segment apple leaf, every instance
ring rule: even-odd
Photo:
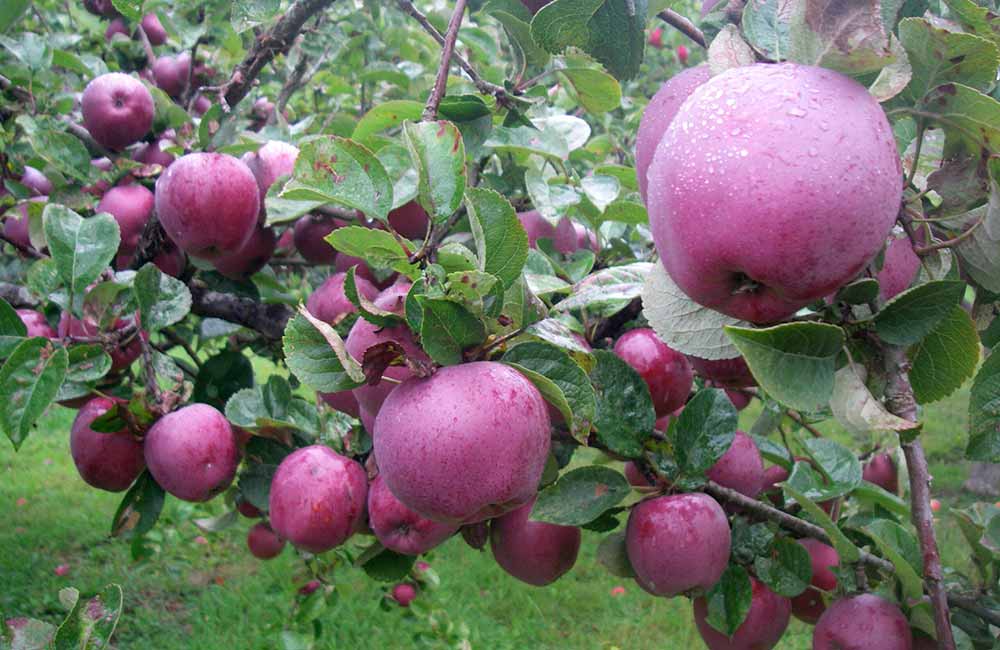
[[[96,173],[95,168],[90,163],[91,156],[80,139],[64,131],[58,122],[40,119],[36,120],[22,113],[14,121],[22,128],[31,146],[31,150],[54,168],[66,175],[82,182],[90,182]],[[29,32],[29,36],[36,37]]]
[[[356,266],[352,266],[347,271],[343,286],[345,295],[348,299],[357,309],[362,318],[376,325],[384,327],[401,324],[402,317],[389,311],[384,310],[378,307],[366,297],[358,292],[356,284]]]
[[[501,126],[494,129],[484,144],[498,151],[525,154],[534,154],[542,156],[552,161],[561,161],[567,159],[569,155],[569,147],[565,139],[556,131],[549,129],[542,129],[530,126],[505,127]]]
[[[144,0],[111,0],[113,7],[124,16],[131,21],[138,21],[142,18],[143,10]],[[241,4],[247,0],[238,0],[235,4]]]
[[[123,609],[123,588],[117,584],[109,584],[91,598],[80,598],[80,593],[74,587],[60,590],[60,599],[69,612],[64,621],[58,626],[50,647],[59,649],[66,648],[96,648],[109,647]]]
[[[592,351],[589,345],[585,347],[570,328],[560,320],[555,318],[547,318],[533,324],[526,329],[526,333],[537,337],[543,340],[575,353],[581,353],[589,355]]]
[[[996,344],[981,366],[974,380],[970,391],[969,408],[970,435],[965,454],[968,459],[983,462],[1000,463],[1000,344]]]
[[[573,90],[580,105],[590,114],[597,115],[620,108],[622,93],[620,84],[615,78],[600,70],[592,68],[574,67],[569,67],[558,70],[558,74]]]
[[[609,317],[624,309],[632,300],[640,296],[646,276],[655,265],[645,262],[637,262],[631,264],[610,267],[599,270],[576,283],[570,296],[553,307],[553,311],[566,312],[577,309],[585,309],[589,316],[596,318]]]
[[[725,26],[711,42],[708,51],[708,64],[714,76],[730,68],[754,64],[756,60],[756,54],[741,34],[737,26],[729,24]],[[743,27],[752,29],[749,24],[745,22]],[[747,5],[747,9],[756,3],[752,1]]]
[[[708,611],[706,620],[710,626],[728,637],[732,636],[744,621],[750,609],[752,598],[752,584],[748,573],[742,566],[735,564],[730,564],[726,569],[717,583],[711,587],[705,595]]]
[[[403,139],[409,152],[414,167],[418,173],[418,201],[435,224],[444,224],[460,206],[466,189],[466,164],[464,143],[459,129],[451,122],[440,120],[436,122],[403,122]]]
[[[877,519],[860,529],[874,541],[882,553],[895,567],[895,574],[903,588],[903,598],[913,602],[920,600],[923,594],[923,581],[920,576],[923,572],[920,548],[912,534],[897,523],[887,519]]]
[[[482,321],[461,305],[450,300],[419,296],[417,300],[422,309],[422,319],[420,333],[421,343],[428,355],[436,362],[442,365],[454,365],[462,362],[464,350],[481,343],[487,335]]]
[[[769,59],[776,60],[787,59],[790,48],[789,24],[795,4],[789,0],[749,0],[743,10],[742,21],[743,32],[747,40],[756,50]]]
[[[147,263],[136,273],[133,283],[133,292],[140,311],[140,319],[143,329],[150,333],[178,322],[190,312],[192,299],[189,289],[182,281],[161,272],[155,264]]]
[[[356,564],[360,566],[370,578],[382,582],[393,582],[401,580],[407,577],[416,559],[414,556],[400,554],[385,548],[376,540],[358,559]]]
[[[31,4],[31,0],[9,0],[0,5],[0,33],[3,33],[7,28],[18,20],[27,8]]]
[[[669,433],[674,443],[675,456],[680,470],[686,475],[699,478],[721,458],[732,444],[738,424],[738,413],[723,390],[715,389],[704,389],[697,392],[687,403],[679,416],[672,420]]]
[[[913,77],[900,98],[911,104],[917,104],[932,90],[942,84],[950,82],[959,82],[982,91],[988,90],[994,82],[994,72],[1000,64],[997,46],[986,39],[970,34],[937,28],[924,18],[909,17],[901,20],[898,27],[900,40],[906,51]]]
[[[627,496],[631,489],[624,476],[619,472],[607,467],[592,465],[572,470],[562,475],[556,483],[540,491],[531,513],[531,520],[569,526],[580,526],[596,519],[607,510],[617,505]]]
[[[874,319],[876,331],[883,341],[896,345],[911,345],[921,340],[952,312],[952,308],[959,303],[964,294],[965,286],[963,282],[942,280],[926,283],[907,290],[890,300]]]
[[[787,497],[793,499],[804,509],[817,524],[823,528],[839,556],[841,564],[859,561],[860,551],[820,507],[816,503],[793,487],[790,479],[782,485]],[[807,464],[801,462],[796,464],[796,470],[806,468]]]
[[[834,387],[829,404],[833,415],[844,428],[854,433],[865,433],[871,431],[903,431],[915,428],[916,423],[901,418],[888,412],[884,405],[872,395],[859,373],[865,371],[864,367],[849,363],[836,372]]]
[[[634,577],[635,574],[628,557],[624,530],[609,535],[600,542],[596,553],[598,562],[603,566],[613,575],[626,578]]]
[[[36,337],[26,339],[17,345],[0,369],[0,395],[5,396],[0,402],[0,427],[17,449],[30,432],[35,423],[56,397],[65,377],[68,365],[68,355],[65,349],[44,338]]]
[[[0,359],[6,358],[27,334],[27,327],[20,318],[16,311],[6,300],[0,299]]]
[[[636,457],[642,454],[645,442],[651,437],[656,417],[648,386],[639,374],[627,363],[611,351],[603,350],[593,351],[595,365],[589,374],[596,394],[596,414],[594,425],[597,439],[613,452],[629,457]]]
[[[775,593],[790,598],[797,596],[809,587],[812,576],[812,567],[809,551],[802,545],[787,537],[778,537],[774,542],[769,553],[755,557],[754,566],[756,576]]]
[[[248,464],[245,470],[240,473],[237,483],[242,497],[260,511],[266,513],[269,509],[269,496],[271,484],[279,463],[255,462]]]
[[[419,275],[419,268],[407,260],[410,252],[390,233],[384,230],[357,226],[350,226],[335,229],[324,239],[337,250],[347,255],[361,258],[371,265],[377,267],[388,267],[413,279]]]
[[[862,470],[861,463],[853,452],[839,443],[829,438],[809,438],[803,444],[803,449],[823,476],[824,482],[819,488],[819,497],[808,491],[798,482],[795,470],[789,478],[789,482],[798,489],[814,500],[821,501],[848,494],[862,483]],[[801,463],[795,468],[812,472],[808,464]]]
[[[110,214],[100,213],[87,219],[61,205],[47,204],[43,216],[46,240],[60,277],[75,295],[82,297],[85,290],[110,264],[119,247],[120,237],[118,224]]]
[[[226,401],[239,390],[252,387],[254,383],[253,364],[242,352],[234,350],[224,350],[210,358],[201,365],[195,380],[193,395],[195,401],[209,404],[220,410],[224,409]],[[287,362],[290,366],[288,349],[286,343],[285,353]],[[306,382],[297,374],[300,380],[312,386],[311,382]],[[289,331],[286,327],[285,338],[289,337]],[[330,352],[323,339],[322,344]],[[310,332],[315,332],[314,328],[309,328]]]
[[[498,277],[505,287],[509,287],[520,275],[528,254],[528,237],[513,208],[507,200],[495,191],[478,188],[470,188],[466,193],[465,200],[479,263],[480,270]]]
[[[113,517],[111,532],[111,536],[119,536],[125,532],[131,531],[133,537],[140,537],[153,528],[163,508],[165,497],[163,489],[154,479],[149,471],[145,470],[127,491]]]
[[[347,352],[342,339],[332,327],[313,317],[303,308],[300,313],[291,319],[286,326],[283,342],[286,362],[293,374],[314,389],[323,392],[333,392],[350,389],[360,385],[365,381],[358,361],[354,360]]]
[[[111,358],[99,344],[89,344],[87,345],[73,345],[68,348],[68,364],[65,379],[59,389],[56,399],[60,401],[84,396],[91,393],[96,383],[110,371],[112,363]]]
[[[980,340],[974,324],[969,315],[961,306],[953,305],[950,312],[917,344],[908,351],[912,366],[909,376],[917,403],[924,404],[937,401],[946,397],[962,386],[965,381],[973,376],[980,359]]]

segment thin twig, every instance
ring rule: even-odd
[[[914,248],[914,252],[921,256],[926,255],[934,251],[945,248],[950,248],[955,246],[971,236],[976,230],[980,226],[985,222],[985,215],[970,227],[957,236],[953,238],[928,245]]]
[[[201,42],[201,38],[197,38],[191,48],[190,55],[190,63],[187,76],[184,87],[181,93],[182,103],[190,113],[193,106],[193,100],[195,96],[193,81],[197,58],[197,51]]]
[[[466,0],[456,0],[453,12],[447,28],[442,49],[441,57],[434,84],[422,115],[424,121],[432,121],[436,119],[438,107],[446,91],[448,73],[458,34],[465,12]]]
[[[924,120],[917,120],[917,132],[915,149],[912,164],[906,179],[904,186],[909,186],[913,181],[916,174],[923,144],[924,138]]]
[[[798,424],[810,432],[815,437],[819,438],[824,437],[823,433],[805,420],[801,414],[791,409],[787,409],[786,414]]]
[[[186,340],[176,332],[169,328],[165,328],[160,331],[170,343],[175,346],[180,346],[187,354],[196,367],[199,369],[201,368],[201,363],[196,353],[187,340]]]
[[[151,68],[156,62],[156,56],[151,43],[149,40],[148,36],[141,24],[136,27],[136,32],[139,36],[142,45],[146,54],[148,64]]]
[[[92,155],[96,157],[106,157],[113,158],[115,155],[98,143],[84,127],[71,121],[67,121],[66,125],[68,132],[82,141]]]
[[[951,606],[963,609],[972,613],[996,627],[1000,627],[1000,612],[983,607],[976,598],[964,596],[958,594],[948,593],[948,602]]]
[[[667,9],[658,13],[658,17],[671,26],[676,29],[703,48],[707,48],[707,43],[704,34],[689,20],[672,9]]]

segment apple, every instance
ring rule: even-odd
[[[346,414],[356,418],[360,417],[360,409],[356,398],[351,390],[345,390],[331,393],[317,393],[317,395],[322,401],[335,410]]]
[[[156,85],[170,96],[176,98],[180,96],[186,87],[191,68],[191,60],[189,52],[184,52],[176,56],[164,56],[158,57],[152,68],[153,75]]]
[[[156,46],[163,45],[167,39],[167,35],[166,31],[155,13],[147,13],[141,19],[140,24],[148,39],[151,45]]]
[[[632,508],[626,528],[626,547],[629,560],[635,572],[637,584],[654,595],[671,597],[696,589],[708,589],[719,580],[727,565],[730,553],[731,535],[728,521],[722,507],[710,496],[699,493],[661,496],[643,501]]]
[[[430,219],[426,212],[415,199],[389,212],[388,217],[389,223],[393,229],[405,238],[423,240],[427,234],[430,223]]]
[[[269,503],[270,523],[275,532],[298,548],[313,553],[321,553],[338,546],[348,539],[363,520],[367,496],[367,477],[365,471],[358,462],[340,455],[328,447],[320,445],[312,445],[296,450],[282,461],[272,479]]]
[[[898,213],[902,194],[901,165],[892,130],[878,101],[861,84],[833,70],[791,63],[742,66],[728,69],[697,87],[679,109],[657,146],[647,174],[649,183],[646,200],[651,231],[663,266],[680,289],[695,302],[732,317],[763,324],[781,320],[829,294],[858,275],[882,248]]]
[[[155,110],[151,93],[138,79],[122,73],[109,73],[98,76],[88,83],[83,92],[81,107],[84,127],[98,143],[108,149],[117,151],[138,141],[151,130]]]
[[[663,30],[661,27],[657,27],[650,31],[647,42],[651,46],[660,50],[663,46]]]
[[[935,640],[928,636],[926,636],[921,633],[914,632],[912,638],[913,642],[912,646],[912,650],[939,650],[940,647]]]
[[[453,535],[459,529],[458,525],[438,522],[427,519],[410,509],[398,500],[389,489],[382,476],[378,475],[369,485],[367,506],[370,526],[376,537],[386,548],[404,555],[420,555],[439,545]]]
[[[252,124],[249,130],[256,131],[261,130],[273,114],[275,109],[275,105],[265,97],[259,97],[252,106],[251,111]]]
[[[338,252],[333,264],[335,272],[345,272],[352,267],[356,267],[356,275],[367,280],[378,287],[383,288],[393,283],[398,276],[398,273],[393,273],[384,279],[380,281],[362,258],[351,256]]]
[[[522,4],[534,15],[543,7],[553,0],[521,0]]]
[[[914,251],[913,246],[908,237],[904,236],[892,238],[886,249],[882,268],[876,275],[879,285],[879,296],[884,301],[888,301],[908,288],[916,278],[920,269],[920,258]]]
[[[556,225],[553,237],[553,245],[556,251],[564,255],[570,255],[579,249],[588,249],[598,252],[596,236],[580,224],[575,223],[567,217],[563,217]]]
[[[894,494],[898,493],[898,474],[895,462],[890,454],[884,453],[880,453],[873,456],[865,465],[863,471],[863,479],[880,487]]]
[[[409,583],[399,583],[394,586],[391,593],[391,598],[403,607],[408,607],[417,595],[417,590],[415,586]]]
[[[30,238],[30,229],[28,205],[27,202],[21,202],[16,207],[17,212],[8,212],[4,219],[3,228],[4,237],[16,245],[27,250],[34,250]],[[47,202],[48,197],[34,197],[28,200],[34,202],[43,203]]]
[[[195,403],[167,414],[154,423],[145,437],[145,461],[152,475],[164,490],[182,500],[193,502],[206,502],[229,487],[234,479],[239,459],[239,452],[231,425],[222,413],[207,404]]]
[[[20,319],[25,324],[27,337],[42,337],[50,339],[54,339],[58,336],[56,331],[49,324],[43,314],[37,311],[29,309],[17,309],[16,312]]]
[[[236,280],[246,279],[263,268],[272,257],[277,243],[277,238],[272,228],[257,225],[250,237],[241,247],[234,252],[227,254],[215,259],[213,263],[217,271],[226,277]]]
[[[132,156],[133,160],[140,162],[147,165],[158,164],[165,168],[169,166],[175,159],[173,155],[163,150],[175,143],[167,139],[159,139],[157,141],[145,144],[138,148]]]
[[[281,141],[271,140],[266,143],[255,152],[249,152],[243,155],[242,160],[252,172],[260,189],[260,202],[263,207],[266,195],[269,189],[279,177],[289,176],[293,173],[295,162],[299,153],[299,149],[293,145]]]
[[[239,514],[247,518],[260,518],[262,515],[261,511],[244,498],[241,497],[236,500],[236,507]]]
[[[306,304],[307,308],[312,315],[325,322],[332,324],[338,323],[346,314],[355,312],[356,308],[347,297],[344,290],[346,273],[336,273],[328,278],[316,289],[310,295]],[[355,277],[355,286],[359,294],[370,300],[374,300],[378,294],[378,289],[373,285],[363,278]]]
[[[272,559],[278,556],[285,547],[285,541],[278,536],[266,523],[260,522],[251,527],[248,532],[247,539],[247,545],[252,555],[259,559]]]
[[[70,446],[73,461],[82,479],[90,486],[112,492],[121,492],[130,486],[144,469],[143,443],[138,440],[126,429],[111,433],[94,432],[89,426],[93,421],[115,406],[113,399],[97,397],[90,400],[80,408],[71,427]]]
[[[668,415],[684,405],[691,390],[693,382],[693,375],[691,367],[686,357],[668,346],[649,328],[637,328],[627,332],[616,341],[613,349],[615,353],[639,373],[648,386],[657,417]]]
[[[654,155],[656,148],[680,107],[696,88],[702,85],[712,76],[708,65],[700,65],[693,68],[684,70],[668,79],[652,97],[643,112],[636,136],[635,160],[638,185],[644,202],[646,202],[648,185],[647,172]]]
[[[517,216],[528,237],[530,247],[535,248],[538,239],[547,239],[554,240],[555,234],[555,227],[536,210],[531,210],[517,213]]]
[[[833,603],[822,615],[814,628],[813,637],[813,650],[866,650],[870,649],[887,650],[912,650],[912,635],[906,618],[896,605],[876,595],[866,593],[841,599]]]
[[[178,249],[174,243],[167,238],[161,245],[152,261],[162,272],[173,277],[179,277],[183,271],[186,265],[186,257],[184,253]],[[130,268],[134,255],[132,252],[127,254],[120,254],[116,257],[115,264],[116,268],[120,270]]]
[[[776,646],[787,628],[790,619],[791,605],[789,599],[773,592],[760,581],[751,576],[752,594],[750,608],[745,618],[731,638],[711,627],[706,620],[708,615],[708,603],[704,596],[695,599],[693,603],[694,620],[699,633],[709,650],[770,650]]]
[[[721,388],[750,388],[757,385],[756,381],[750,371],[743,357],[714,360],[703,359],[695,356],[687,356],[694,371],[704,379]]]
[[[337,251],[324,238],[335,229],[351,224],[343,220],[307,215],[296,221],[293,235],[295,247],[303,257],[310,263],[320,265],[332,264],[338,256]]]
[[[942,506],[941,502],[936,499],[931,499],[929,504],[931,509],[935,514],[941,510]]]
[[[737,491],[750,498],[756,498],[765,485],[765,475],[762,456],[752,438],[742,431],[736,431],[732,444],[722,457],[706,472],[707,477],[720,485]]]
[[[476,523],[465,525],[460,528],[460,534],[467,545],[476,550],[482,550],[489,540],[489,528],[487,522],[476,522]]]
[[[624,473],[630,485],[637,487],[649,487],[653,485],[647,478],[639,468],[639,467],[634,461],[627,461],[624,466]]]
[[[790,475],[790,471],[779,465],[773,465],[768,467],[764,471],[762,492],[775,504],[781,506],[784,502],[783,495],[781,490],[777,484],[784,482]]]
[[[46,196],[52,193],[53,186],[50,180],[40,171],[36,168],[31,166],[25,165],[23,173],[19,182],[31,191],[32,196]]]
[[[123,17],[117,17],[110,21],[105,31],[105,38],[109,43],[117,33],[129,38],[129,30]]]
[[[536,493],[549,451],[551,425],[544,399],[532,383],[512,367],[496,362],[482,361],[444,367],[428,378],[410,378],[391,391],[377,414],[374,429],[374,453],[387,486],[403,503],[426,518],[449,523],[472,523],[503,514],[528,502]]]
[[[192,111],[199,116],[204,115],[211,107],[211,100],[204,95],[198,95],[195,99],[192,105]]]
[[[99,334],[100,328],[96,322],[90,319],[81,320],[74,317],[68,312],[63,312],[57,326],[57,331],[60,338],[71,337],[92,337]],[[129,367],[141,354],[141,345],[138,336],[133,336],[127,341],[108,351],[112,361],[111,372],[119,372]],[[113,330],[118,331],[132,324],[132,318],[124,319],[118,318],[112,326]],[[148,333],[143,331],[140,335],[148,341]]]
[[[751,398],[749,394],[741,391],[729,389],[725,389],[725,393],[735,408],[739,411],[743,410],[749,405]]]
[[[837,584],[836,576],[830,568],[839,566],[839,556],[834,548],[813,538],[804,538],[796,541],[809,552],[812,569],[812,577],[809,588],[791,600],[793,615],[801,621],[811,624],[815,624],[826,609],[821,591],[832,592]]]
[[[682,66],[686,65],[689,57],[689,53],[687,47],[683,44],[678,46],[676,50],[677,58],[679,62]]]
[[[543,586],[550,584],[569,571],[575,565],[581,542],[581,530],[577,527],[552,524],[529,519],[535,501],[533,497],[527,504],[492,520],[490,527],[490,547],[495,560],[508,574],[530,585]]]
[[[260,207],[259,194],[256,179],[244,163],[231,156],[215,153],[190,153],[178,159],[161,174],[156,183],[155,200],[156,212],[163,227],[170,239],[189,255],[206,259],[214,259],[239,250],[251,237],[257,224]]]
[[[113,5],[111,0],[83,0],[84,8],[91,13],[99,16],[110,17],[117,16],[118,12]]]
[[[313,593],[317,590],[322,586],[321,582],[317,580],[311,580],[298,589],[298,593],[304,596],[307,596]]]
[[[131,257],[135,253],[145,226],[152,214],[154,206],[154,194],[145,187],[139,184],[117,186],[107,190],[97,206],[96,212],[106,212],[112,215],[118,224],[121,236],[118,255],[125,255]]]

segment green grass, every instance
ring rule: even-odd
[[[279,648],[279,635],[291,616],[296,590],[309,576],[290,548],[272,562],[253,561],[244,547],[247,520],[221,533],[207,536],[207,546],[194,541],[201,533],[190,520],[219,512],[219,505],[193,506],[170,499],[156,531],[160,550],[149,562],[133,563],[126,543],[108,537],[109,521],[121,497],[88,488],[77,476],[69,455],[68,430],[74,412],[53,408],[17,454],[6,444],[0,445],[0,520],[0,611],[6,616],[29,616],[57,622],[61,615],[58,589],[71,585],[87,592],[114,581],[124,585],[126,606],[115,641],[119,649]],[[450,622],[467,625],[473,648],[514,649],[519,648],[701,648],[686,598],[668,600],[649,597],[631,581],[608,575],[594,558],[600,535],[585,531],[580,558],[572,573],[544,590],[523,585],[502,572],[487,553],[474,552],[456,537],[428,557],[441,579],[441,586],[420,596],[428,605],[445,611]],[[388,586],[371,581],[356,569],[342,569],[337,575],[338,600],[321,615],[325,635],[317,648],[414,648],[413,634],[428,631],[428,622],[397,608],[385,612],[378,606]],[[926,411],[926,442],[937,482],[935,491],[947,505],[966,501],[957,491],[968,469],[960,459],[965,440],[965,392]],[[941,525],[942,547],[947,562],[966,563],[968,552],[954,526]],[[810,646],[808,628],[794,621],[779,649],[804,650]],[[54,567],[66,563],[71,571],[65,578],[54,575]],[[624,586],[624,595],[611,595],[615,586]],[[749,426],[753,413],[747,413],[742,425]]]

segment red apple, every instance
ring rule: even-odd
[[[296,159],[299,153],[299,149],[292,145],[281,141],[273,140],[268,142],[255,152],[248,152],[241,158],[254,175],[260,189],[260,200],[263,207],[265,197],[269,189],[278,178],[284,176],[290,176],[293,172]]]
[[[261,511],[245,499],[241,497],[237,499],[236,504],[237,510],[239,514],[247,518],[258,518],[262,516]]]
[[[213,263],[217,271],[226,277],[236,280],[246,279],[263,268],[271,258],[276,247],[277,239],[273,229],[259,225],[254,230],[247,242],[234,252],[215,259]]]
[[[406,555],[420,555],[439,545],[453,535],[458,529],[458,525],[436,522],[425,518],[410,509],[398,500],[389,489],[382,476],[378,475],[369,486],[367,506],[370,526],[376,537],[387,549]]]
[[[888,453],[880,453],[873,456],[864,467],[863,472],[863,479],[880,487],[894,494],[898,493],[898,474],[894,460]]]
[[[686,46],[682,44],[677,46],[676,52],[678,60],[681,65],[686,65],[688,60],[689,54],[688,50]]]
[[[87,319],[81,320],[71,316],[69,312],[63,312],[57,326],[58,337],[94,337],[100,332],[100,328],[94,321]],[[141,354],[141,345],[138,336],[133,336],[129,341],[113,349],[107,350],[112,360],[111,372],[119,372],[129,367]],[[120,330],[132,324],[132,318],[127,319],[117,319],[111,328],[116,331]],[[148,339],[147,332],[140,332],[142,337]]]
[[[160,165],[165,168],[169,166],[175,159],[173,155],[164,151],[165,148],[173,145],[172,141],[165,139],[160,139],[154,142],[145,144],[138,148],[133,155],[133,160],[140,162],[147,165],[156,164]]]
[[[651,46],[660,50],[663,46],[663,30],[661,27],[657,27],[650,31],[647,42]]]
[[[389,212],[388,217],[389,223],[396,232],[408,239],[423,240],[426,235],[430,222],[430,218],[418,202],[413,200]]]
[[[398,603],[401,607],[409,607],[410,603],[414,600],[417,594],[417,591],[415,586],[409,583],[399,583],[393,587],[391,594],[392,599]]]
[[[110,21],[105,31],[105,38],[109,43],[117,33],[129,38],[129,30],[123,17],[116,17]]]
[[[732,444],[722,457],[707,471],[706,476],[711,480],[751,498],[756,498],[765,485],[765,475],[762,456],[752,438],[748,435],[741,431],[736,431]]]
[[[155,84],[170,96],[176,98],[180,96],[187,84],[191,66],[191,60],[189,52],[184,52],[176,56],[162,56],[158,57],[152,68]]]
[[[791,603],[788,599],[773,592],[757,579],[751,577],[752,595],[750,608],[744,620],[730,638],[711,627],[706,620],[708,615],[708,605],[705,596],[695,599],[693,605],[694,618],[699,633],[709,650],[770,650],[776,646],[787,628],[790,618]]]
[[[110,213],[115,219],[118,224],[121,236],[118,254],[130,257],[134,254],[138,245],[143,231],[152,213],[154,206],[154,196],[152,192],[142,185],[134,184],[123,186],[117,186],[107,190],[97,206],[96,211]]]
[[[743,357],[715,360],[709,360],[688,355],[688,360],[696,373],[705,379],[722,388],[749,388],[757,385]]]
[[[836,588],[837,580],[831,568],[839,565],[839,556],[834,548],[824,543],[811,538],[797,539],[799,544],[806,548],[810,555],[812,571],[811,587],[792,599],[792,612],[798,619],[810,624],[815,624],[826,609],[821,591],[831,592]]]
[[[252,555],[259,559],[272,559],[279,556],[285,545],[285,541],[275,534],[273,530],[265,522],[260,522],[251,527],[248,532],[247,541],[247,545]]]
[[[356,308],[347,297],[344,291],[345,273],[336,273],[328,278],[324,283],[310,294],[306,306],[311,314],[322,321],[332,324],[339,322],[346,314],[355,312]],[[355,285],[359,293],[369,300],[373,300],[378,294],[378,288],[362,278],[355,277]]]
[[[530,585],[543,586],[550,584],[569,571],[575,565],[581,542],[581,532],[579,528],[529,520],[536,499],[532,498],[528,503],[493,520],[490,525],[490,545],[495,560],[510,575]]]
[[[296,221],[293,235],[295,246],[304,259],[313,264],[332,264],[337,257],[337,251],[324,238],[335,229],[349,225],[348,222],[338,219],[325,218],[308,215]]]
[[[147,88],[137,79],[123,73],[107,73],[96,78],[87,84],[82,97],[81,104],[84,126],[94,139],[107,149],[119,150],[139,140],[149,132],[153,124],[154,106],[152,96]]]
[[[44,315],[38,311],[27,309],[17,309],[16,312],[26,327],[26,336],[31,337],[43,337],[51,339],[57,338],[57,332],[48,323]]]
[[[671,413],[684,405],[692,387],[693,375],[691,367],[686,357],[663,343],[651,328],[638,328],[627,332],[618,339],[614,346],[614,352],[636,370],[648,385],[657,416],[661,417]]]
[[[23,174],[20,179],[21,184],[28,188],[31,192],[33,196],[46,196],[52,193],[53,186],[50,180],[39,170],[31,166],[25,165]]]
[[[814,628],[813,637],[813,650],[912,650],[912,636],[907,619],[896,605],[876,595],[867,593],[841,599],[832,604],[822,615]]]
[[[128,488],[144,469],[143,443],[134,438],[126,428],[110,434],[92,431],[90,424],[113,407],[114,401],[104,397],[97,397],[90,400],[79,410],[71,428],[70,447],[74,463],[82,479],[93,487],[112,492],[120,492]]]
[[[166,31],[155,13],[147,13],[142,18],[140,23],[151,45],[158,46],[164,44],[167,39],[167,35]]]

